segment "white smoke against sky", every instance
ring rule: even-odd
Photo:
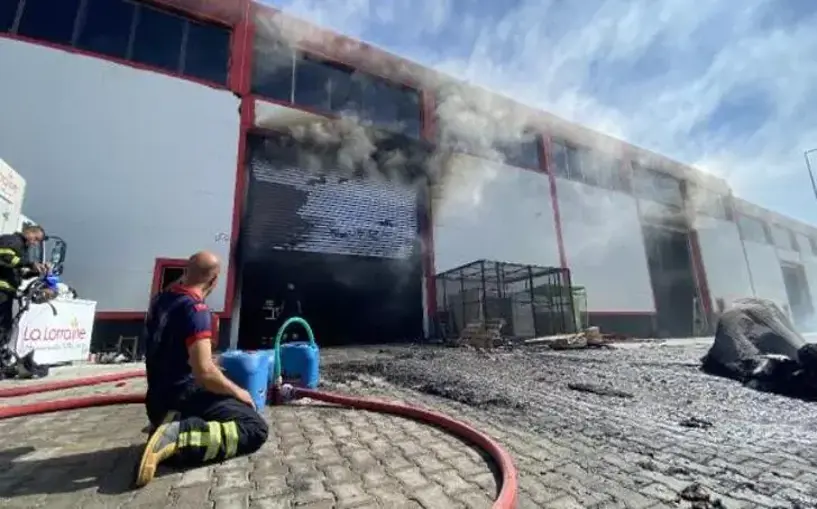
[[[552,0],[521,0],[513,3],[470,0],[279,0],[266,2],[295,15],[353,37],[366,40],[416,62],[501,93],[513,99],[725,177],[738,195],[802,219],[817,222],[817,215],[804,167],[803,150],[817,146],[817,30],[817,3],[807,0],[715,0],[691,4],[686,0],[590,0],[575,2]]]

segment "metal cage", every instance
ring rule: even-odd
[[[466,326],[502,321],[501,333],[503,337],[521,339],[576,332],[579,325],[576,320],[577,310],[574,303],[574,296],[569,269],[539,266],[484,260],[479,260],[441,273],[436,276],[438,335],[444,338],[457,337]]]

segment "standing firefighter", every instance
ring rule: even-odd
[[[13,319],[13,306],[19,286],[24,278],[44,273],[46,268],[43,264],[28,259],[28,251],[30,247],[41,244],[45,238],[44,230],[38,225],[30,225],[23,228],[22,232],[0,236],[0,365],[8,361],[8,351],[14,326]]]

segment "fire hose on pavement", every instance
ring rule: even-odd
[[[315,390],[293,387],[293,398],[308,398],[328,403],[369,411],[396,415],[408,418],[440,428],[449,433],[456,436],[488,453],[501,472],[501,485],[499,493],[492,507],[496,509],[515,509],[517,504],[518,474],[510,454],[488,435],[463,422],[437,412],[400,403],[395,403],[369,398],[352,397]],[[145,401],[145,393],[130,393],[84,396],[0,407],[0,420],[17,417],[77,409],[126,404],[139,404]],[[4,388],[0,388],[0,398],[10,398],[115,382],[144,377],[144,370],[139,370],[107,375],[102,375]]]

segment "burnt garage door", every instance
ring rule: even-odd
[[[423,317],[422,298],[422,269],[418,238],[418,195],[413,186],[331,168],[331,162],[307,169],[300,158],[253,149],[249,167],[249,184],[240,255],[242,263],[242,297],[239,342],[245,347],[268,345],[283,320],[297,309],[311,323],[320,344],[351,344],[413,340],[422,336]]]

